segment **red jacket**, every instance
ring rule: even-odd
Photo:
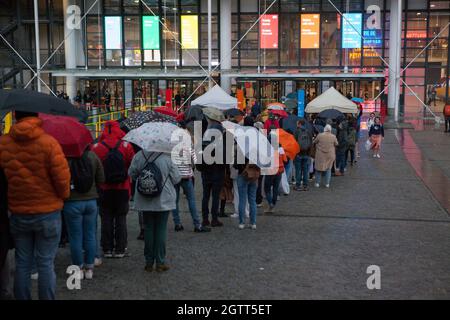
[[[126,134],[121,130],[117,121],[107,121],[105,124],[104,129],[97,143],[92,146],[91,150],[96,153],[102,162],[106,159],[109,149],[101,143],[103,142],[111,148],[113,148]],[[128,169],[134,156],[134,151],[132,145],[128,142],[122,141],[118,149],[122,154],[124,158],[126,169]],[[131,189],[130,178],[126,179],[128,180],[118,184],[107,184],[105,183],[100,185],[100,189],[105,190],[128,190],[131,194]]]

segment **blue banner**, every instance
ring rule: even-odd
[[[342,24],[342,48],[352,49],[355,48],[361,48],[361,44],[362,22],[362,13],[345,13],[343,19]]]
[[[297,92],[298,110],[298,114],[297,112],[298,117],[303,118],[304,118],[305,114],[305,90],[303,89],[299,89]]]

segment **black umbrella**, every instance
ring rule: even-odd
[[[175,124],[177,124],[176,120],[172,117],[150,110],[149,111],[137,112],[132,113],[128,118],[120,122],[120,127],[122,130],[127,132],[132,130],[138,128],[144,124],[150,122],[169,122]]]
[[[336,119],[336,120],[340,119],[344,119],[345,117],[343,113],[335,109],[328,109],[323,111],[318,114],[318,117],[324,119]]]
[[[32,112],[49,114],[75,117],[85,123],[87,119],[87,113],[77,109],[70,103],[63,99],[57,98],[51,95],[40,93],[36,91],[19,89],[9,90],[4,90],[0,90],[0,116],[11,111],[15,111]]]
[[[232,117],[241,116],[245,115],[243,114],[245,113],[240,110],[235,108],[231,109],[229,109],[224,111],[224,115],[227,117]]]
[[[204,119],[203,110],[202,112],[203,107],[201,106],[191,106],[187,108],[185,112],[185,121],[187,122],[193,120],[202,120]]]

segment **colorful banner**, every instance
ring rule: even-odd
[[[298,117],[303,118],[304,118],[305,114],[305,90],[303,89],[299,89],[297,92],[298,110],[298,114],[297,112]]]
[[[342,30],[342,48],[347,49],[361,48],[362,38],[361,39],[362,29],[362,13],[343,13]]]
[[[174,107],[172,105],[172,98],[173,92],[172,94],[172,89],[166,89],[165,100],[165,106],[170,108]]]
[[[301,14],[301,29],[300,27],[301,33],[301,49],[316,49],[320,47],[320,14]]]
[[[198,49],[199,44],[198,37],[198,15],[181,15],[181,41],[183,49]]]
[[[278,14],[266,14],[261,17],[259,24],[260,30],[260,49],[274,49],[278,48]]]
[[[236,89],[236,96],[238,103],[238,109],[243,110],[245,109],[245,102],[244,93],[242,89]]]
[[[122,49],[122,21],[120,16],[104,16],[105,34],[105,49]]]
[[[159,16],[143,16],[142,19],[143,42],[143,50],[160,50],[160,44],[159,21]]]

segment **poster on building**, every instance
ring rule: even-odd
[[[266,14],[262,15],[259,23],[260,31],[260,49],[278,49],[278,14]]]
[[[143,44],[143,50],[160,50],[160,45],[159,22],[159,16],[143,16],[142,19]]]
[[[298,111],[297,115],[301,118],[304,118],[305,114],[305,90],[303,89],[299,89],[297,92],[297,97]]]
[[[342,48],[347,49],[361,48],[361,44],[362,24],[362,13],[344,13],[342,23]]]
[[[380,29],[367,29],[363,31],[363,35],[364,39],[363,40],[363,44],[365,48],[372,48],[370,47],[377,48],[381,48],[382,46],[382,30]]]
[[[198,15],[181,15],[181,41],[183,49],[198,49],[198,43],[199,45],[198,36]]]
[[[320,39],[320,14],[301,14],[301,24],[300,28],[301,36],[301,49],[316,49],[320,47],[319,43]]]
[[[236,89],[236,96],[238,104],[238,109],[243,110],[245,110],[245,102],[244,93],[242,89]]]
[[[105,34],[105,49],[122,49],[122,21],[120,16],[104,16]]]

